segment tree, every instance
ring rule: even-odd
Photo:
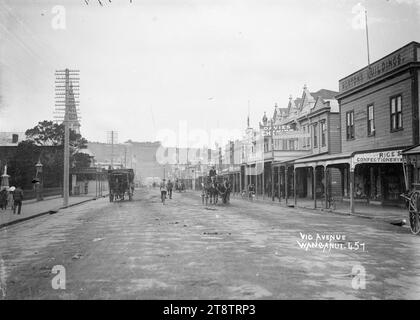
[[[19,143],[12,158],[8,159],[8,172],[11,177],[10,185],[19,185],[25,189],[32,189],[32,180],[35,176],[36,172],[35,164],[39,161],[43,164],[43,171],[44,187],[57,187],[61,185],[63,173],[63,150],[62,146],[37,146],[33,141],[25,140]]]
[[[91,158],[88,154],[84,153],[76,153],[73,158],[73,163],[72,161],[73,168],[78,169],[89,168],[91,164]]]
[[[64,124],[59,124],[46,120],[40,122],[33,128],[26,130],[27,139],[19,143],[14,157],[10,161],[10,174],[15,184],[19,184],[23,187],[29,189],[35,173],[35,164],[40,160],[43,166],[44,187],[56,187],[62,184],[63,175],[64,149]],[[70,129],[69,141],[70,143],[70,167],[89,167],[90,163],[90,159],[86,159],[86,155],[77,154],[80,149],[86,148],[88,142],[81,135]]]
[[[38,123],[34,128],[26,130],[27,140],[32,141],[35,145],[42,146],[59,146],[64,145],[64,124],[58,124],[51,121],[44,120]],[[73,155],[77,153],[81,149],[86,148],[87,144],[87,140],[73,130],[70,129],[69,141],[70,145],[70,153]]]
[[[10,185],[20,186],[26,189],[31,186],[31,180],[33,179],[34,175],[36,159],[40,156],[40,148],[31,141],[21,141],[18,146],[15,154],[12,159],[9,159],[8,164],[8,172],[11,176]]]

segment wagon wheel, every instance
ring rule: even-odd
[[[411,231],[412,233],[417,235],[420,231],[420,225],[419,218],[420,212],[419,214],[420,204],[420,193],[419,191],[415,191],[411,194],[409,202],[409,219]]]

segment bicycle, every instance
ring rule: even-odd
[[[165,204],[166,194],[166,192],[165,191],[161,191],[161,201],[163,205]]]

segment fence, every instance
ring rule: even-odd
[[[42,193],[43,197],[56,196],[61,196],[62,194],[62,189],[61,187],[57,187],[55,188],[44,188]],[[34,189],[26,189],[28,190],[23,190],[24,195],[23,198],[25,200],[29,200],[37,198],[37,197],[36,193]]]

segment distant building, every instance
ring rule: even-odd
[[[96,142],[88,142],[87,146],[89,150],[94,157],[95,161],[95,165],[103,168],[107,168],[112,165],[115,168],[132,168],[135,173],[135,179],[138,181],[142,181],[147,177],[163,177],[164,173],[164,166],[158,161],[157,156],[158,150],[161,145],[160,142],[139,142],[127,141],[129,142],[111,145],[111,144]]]
[[[26,137],[24,132],[0,132],[0,146],[17,146],[21,141],[25,140]]]

